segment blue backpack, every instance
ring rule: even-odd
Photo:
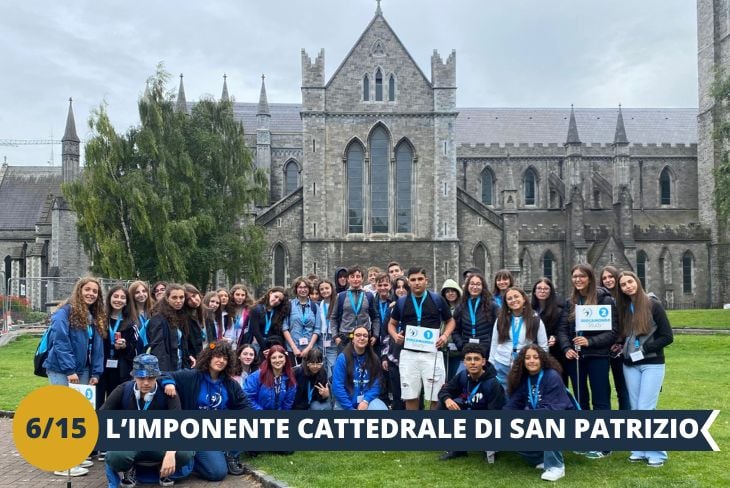
[[[34,375],[42,377],[47,377],[47,373],[43,365],[46,360],[48,356],[48,344],[50,329],[50,325],[45,331],[37,347],[34,357]]]

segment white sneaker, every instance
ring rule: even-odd
[[[535,468],[540,470],[544,470],[545,469],[544,467],[544,463],[540,463],[536,465]]]
[[[541,474],[541,479],[548,481],[557,481],[565,476],[565,471],[564,467],[556,468],[558,467],[553,467],[546,469],[542,475]]]
[[[58,476],[63,476],[67,477],[68,476],[75,477],[82,476],[88,474],[89,470],[85,468],[79,466],[75,466],[68,470],[60,471],[54,471],[54,474]]]
[[[83,460],[79,466],[83,468],[89,468],[93,466],[94,464],[94,462],[88,459],[84,460],[84,462]]]

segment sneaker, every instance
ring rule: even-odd
[[[79,466],[83,468],[89,468],[93,466],[94,464],[94,462],[88,459],[87,459],[83,461],[82,461]]]
[[[663,467],[664,465],[664,461],[662,460],[654,460],[650,459],[647,463],[647,466],[655,468]]]
[[[97,455],[97,460],[100,462],[106,461],[105,460],[106,451],[99,451]]]
[[[544,467],[544,463],[540,463],[536,465],[535,468],[540,470],[544,470],[545,469]]]
[[[495,456],[496,452],[494,451],[484,451],[484,461],[488,464],[494,464],[495,460]]]
[[[159,485],[165,487],[167,487],[174,486],[175,482],[171,479],[168,477],[161,477],[159,481]]]
[[[647,461],[645,457],[641,456],[639,456],[631,455],[628,459],[629,462],[636,463],[643,462]]]
[[[60,471],[54,471],[54,474],[58,476],[73,477],[83,476],[88,474],[89,470],[85,468],[79,466],[75,466],[68,470]]]
[[[557,481],[565,476],[565,468],[563,467],[557,468],[559,467],[552,467],[545,470],[541,476],[541,480],[552,481]]]
[[[443,461],[452,459],[460,457],[464,457],[467,456],[467,453],[463,451],[445,451],[439,458],[439,460]]]
[[[609,456],[611,453],[611,451],[587,451],[589,452],[585,453],[585,457],[589,459],[600,459]]]
[[[591,451],[573,451],[574,454],[584,456]]]
[[[238,456],[234,456],[226,455],[226,458],[228,473],[232,475],[239,476],[244,474],[245,470],[243,466],[240,462]]]
[[[122,488],[134,488],[136,485],[136,475],[135,468],[133,467],[128,470],[129,471],[124,472],[119,486]]]

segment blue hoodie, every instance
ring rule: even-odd
[[[52,315],[48,342],[48,356],[43,365],[45,369],[67,375],[80,374],[90,368],[90,377],[99,379],[104,370],[104,354],[103,339],[94,325],[81,329],[70,326],[70,320],[71,304],[66,304]],[[91,331],[91,354],[88,350],[89,340],[89,331]]]
[[[345,382],[347,377],[347,356],[343,353],[337,357],[333,371],[332,390],[335,398],[344,410],[352,410],[357,409],[358,404],[357,399],[359,391],[357,385],[352,385],[352,393],[348,392]],[[377,377],[368,387],[370,380],[368,370],[363,369],[363,373],[362,378],[359,378],[359,374],[355,373],[356,381],[361,383],[361,393],[365,401],[370,402],[379,396],[380,392],[380,382]],[[365,355],[356,355],[353,349],[354,372],[360,369],[360,364],[365,364]]]
[[[261,383],[260,378],[260,369],[247,376],[244,387],[244,391],[249,400],[252,408],[256,410],[291,410],[293,405],[297,387],[288,385],[288,377],[284,374],[281,375],[281,388],[279,396],[278,409],[276,402],[276,396],[274,387],[269,387]]]

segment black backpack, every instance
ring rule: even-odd
[[[46,360],[48,356],[48,339],[50,330],[49,326],[44,333],[37,347],[34,357],[34,375],[42,377],[47,377],[47,373],[43,365]]]

